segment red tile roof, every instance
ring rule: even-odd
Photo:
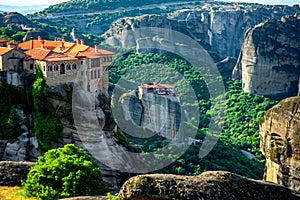
[[[0,39],[0,43],[7,43],[9,41],[5,39]]]
[[[26,55],[31,57],[32,58],[36,60],[44,60],[51,51],[51,50],[44,49],[38,48],[34,49],[32,49],[28,51],[25,52]]]
[[[38,40],[30,40],[19,44],[19,48],[23,50],[27,50],[26,55],[32,56],[33,59],[42,60],[52,61],[57,60],[63,60],[63,58],[66,60],[74,60],[74,58],[99,58],[103,56],[104,55],[113,55],[116,53],[102,49],[98,49],[97,52],[94,48],[84,45],[75,43],[56,41],[40,40],[42,39]],[[56,56],[56,58],[51,58],[47,56],[50,52],[62,55],[63,56]],[[44,45],[41,45],[43,41]],[[30,49],[32,45],[33,49]]]
[[[140,88],[144,88],[144,89],[148,88],[152,88],[155,89],[153,88],[159,89],[163,88],[174,89],[175,87],[175,86],[167,84],[163,84],[156,83],[152,84],[144,84],[138,87]]]
[[[0,47],[0,56],[4,55],[12,50],[12,48],[2,47]]]

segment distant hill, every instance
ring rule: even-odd
[[[43,14],[64,13],[74,13],[74,11],[79,12],[91,12],[105,10],[110,10],[122,8],[135,7],[143,6],[153,4],[158,4],[172,2],[193,2],[196,0],[69,0],[71,1],[60,3],[61,4],[52,5],[41,12],[38,14]]]
[[[21,14],[17,12],[11,12],[7,13],[3,12],[4,13],[0,14],[0,27],[7,27],[18,26],[31,27],[31,28],[35,26],[34,25],[32,21],[31,21],[27,18]]]
[[[23,6],[16,6],[4,5],[0,5],[1,8],[0,13],[9,12],[18,12],[22,14],[33,14],[33,13],[41,11],[46,8],[50,6],[47,4],[43,5],[39,5]]]

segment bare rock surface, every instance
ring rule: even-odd
[[[133,17],[125,17],[113,22],[110,28],[103,36],[108,44],[115,46],[121,46],[127,48],[138,45],[141,35],[138,29],[145,27],[155,27],[174,30],[182,33],[196,41],[206,49],[217,62],[227,57],[238,57],[244,40],[244,34],[249,28],[261,22],[270,18],[274,18],[279,20],[282,16],[289,15],[293,15],[300,9],[296,7],[282,6],[264,6],[260,5],[244,6],[217,6],[207,5],[202,8],[192,9],[182,9],[169,14],[168,16],[155,15],[151,14]],[[183,43],[179,38],[176,43]]]
[[[300,194],[300,131],[300,112],[299,108],[300,104],[300,97],[292,97],[282,101],[266,112],[266,113],[260,123],[260,148],[266,159],[264,178],[264,180],[276,183],[290,188]]]
[[[198,176],[182,176],[166,174],[162,174],[142,175],[131,178],[123,185],[119,194],[119,199],[124,200],[163,200],[178,199],[191,200],[200,199],[204,200],[213,199],[227,200],[242,199],[262,200],[269,199],[275,200],[290,199],[300,199],[300,197],[292,194],[292,191],[284,187],[270,183],[249,179],[243,177],[229,172],[217,171],[213,172],[209,171],[210,172],[205,172]]]
[[[282,99],[289,96],[296,96],[298,93],[298,85],[300,74],[300,15],[299,13],[294,16],[289,16],[283,17],[279,20],[271,19],[257,25],[247,32],[243,46],[241,56],[234,72],[235,72],[234,79],[237,79],[240,74],[242,75],[243,86],[243,90],[249,93],[267,96],[279,99]]]

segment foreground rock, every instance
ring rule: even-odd
[[[280,99],[291,96],[296,96],[298,92],[298,85],[300,74],[300,33],[300,12],[294,16],[283,17],[280,21],[274,19],[261,23],[248,31],[243,46],[239,61],[234,71],[233,78],[236,79],[242,74],[243,86],[243,90],[250,93],[273,97]]]
[[[241,199],[253,199],[260,200],[270,199],[274,200],[289,199],[300,199],[300,197],[293,194],[289,189],[273,184],[255,180],[244,178],[238,175],[228,172],[217,171],[219,172],[207,172],[195,177],[182,176],[159,174],[137,176],[130,179],[123,185],[119,194],[119,198],[122,200],[141,200],[139,199],[154,200],[185,199],[185,200],[192,199],[220,199],[224,200]]]
[[[271,109],[267,111],[260,124],[260,137],[261,141],[260,146],[262,152],[266,158],[264,180],[276,183],[287,187],[300,193],[300,131],[300,112],[299,108],[300,104],[300,97],[292,97],[282,101]]]

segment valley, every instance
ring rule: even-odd
[[[241,195],[233,192],[232,187],[252,195],[254,188],[261,186],[274,191],[276,198],[271,193],[259,190],[258,200],[269,195],[275,198],[298,199],[299,189],[297,169],[298,165],[297,154],[298,100],[299,88],[300,46],[299,42],[300,6],[270,5],[208,1],[126,1],[126,5],[120,0],[104,1],[74,0],[51,6],[43,11],[25,16],[18,13],[0,13],[0,38],[18,44],[16,51],[25,51],[24,61],[20,64],[25,70],[10,70],[0,73],[1,77],[6,77],[6,73],[17,73],[10,79],[17,84],[11,85],[2,80],[0,87],[0,160],[37,162],[49,149],[70,150],[59,149],[70,143],[83,149],[100,168],[102,194],[119,192],[119,199],[143,198],[145,194],[149,199],[177,198],[182,194],[193,199],[197,195],[207,199],[221,196],[209,196],[215,189],[221,193],[225,191],[217,187],[227,181],[223,188],[229,191],[227,199]],[[60,192],[49,190],[54,199],[75,196],[69,184],[74,183],[85,175],[78,171],[78,176],[72,176],[73,171],[65,180],[66,190]],[[37,61],[36,69],[28,68],[30,60]],[[186,176],[190,177],[194,185],[182,180]],[[270,181],[282,186],[268,185],[263,181]],[[22,40],[27,41],[29,49],[24,48]],[[27,179],[27,197],[31,182]],[[40,63],[40,53],[47,52]],[[185,187],[194,189],[183,193]],[[69,63],[77,62],[75,69]],[[47,199],[46,191],[41,199]],[[39,73],[38,65],[44,66]],[[234,184],[236,180],[241,181],[239,185]],[[215,182],[217,188],[208,182]],[[45,161],[52,170],[52,165]],[[182,186],[174,188],[177,183]],[[154,188],[159,184],[160,190]],[[280,120],[281,116],[288,120]]]

